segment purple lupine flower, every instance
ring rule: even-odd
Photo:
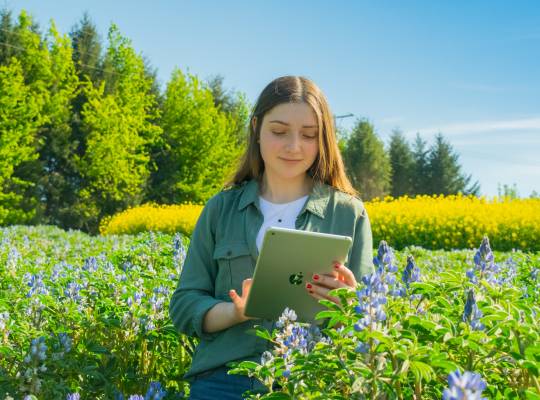
[[[67,395],[66,400],[80,400],[80,394],[76,392],[77,393],[72,393]]]
[[[144,396],[137,394],[136,395],[132,395],[127,399],[130,400],[144,400]]]
[[[467,294],[467,298],[464,310],[462,317],[462,321],[469,323],[469,324],[473,330],[482,330],[486,327],[480,322],[480,318],[484,315],[479,309],[476,303],[473,289],[470,289]]]
[[[363,342],[359,342],[355,349],[355,352],[365,354],[369,352],[369,346],[367,343]]]
[[[65,289],[64,290],[64,295],[69,299],[75,302],[79,302],[82,298],[80,294],[79,293],[82,288],[82,287],[79,283],[72,281],[67,284]]]
[[[402,280],[408,289],[410,284],[411,283],[420,281],[420,270],[415,263],[413,256],[409,255],[407,258],[407,264],[403,272],[402,276]]]
[[[448,383],[449,387],[444,390],[442,400],[483,400],[487,398],[481,397],[481,395],[486,386],[485,382],[478,373],[466,371],[462,374],[458,369],[448,375]]]
[[[59,333],[58,336],[59,341],[62,347],[64,352],[68,352],[71,350],[72,342],[71,338],[65,333]]]
[[[98,268],[98,263],[96,258],[92,256],[85,259],[82,269],[89,272],[96,272]]]
[[[47,357],[46,353],[47,349],[45,342],[45,337],[40,337],[36,339],[32,339],[29,352],[24,358],[24,362],[28,364],[38,364],[42,361],[44,361]]]
[[[26,296],[30,298],[35,294],[49,294],[49,291],[43,281],[43,272],[40,271],[39,273],[35,274],[28,273],[24,274],[23,278],[27,284],[30,288]]]
[[[166,395],[166,391],[164,390],[159,382],[151,382],[147,392],[146,393],[144,397],[144,400],[160,400]]]
[[[535,281],[539,278],[538,277],[540,270],[539,268],[533,268],[531,272],[530,271],[530,276],[533,281]]]
[[[365,286],[356,292],[357,295],[358,303],[355,307],[355,311],[362,316],[354,326],[354,329],[359,332],[372,325],[386,320],[386,314],[384,310],[384,306],[387,302],[386,295],[388,292],[388,285],[383,282],[383,271],[378,269],[372,274],[362,277],[362,282]]]
[[[497,276],[500,271],[500,267],[494,262],[494,256],[490,246],[488,237],[485,235],[479,248],[475,254],[474,259],[475,267],[467,271],[467,276],[472,283],[477,284],[479,279],[484,279],[492,284],[501,284],[501,280]]]
[[[182,237],[181,233],[176,233],[173,239],[173,261],[175,268],[178,272],[179,275],[182,270],[186,255],[186,250],[184,244],[183,246]]]

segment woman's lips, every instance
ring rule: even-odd
[[[289,163],[294,163],[302,161],[303,160],[289,159],[279,158],[282,160]]]

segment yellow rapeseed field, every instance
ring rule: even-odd
[[[113,234],[134,234],[145,231],[159,231],[167,233],[173,233],[180,232],[190,236],[193,230],[202,210],[203,206],[191,204],[171,205],[158,205],[151,203],[128,209],[113,216],[102,220],[100,224],[100,232],[102,235]]]
[[[418,245],[426,248],[437,249],[475,248],[485,234],[489,237],[492,248],[501,251],[520,249],[524,251],[540,251],[540,199],[489,199],[470,196],[452,195],[450,196],[419,196],[415,198],[401,197],[397,199],[387,198],[383,200],[365,203],[372,222],[372,227],[375,243],[385,238],[394,248],[402,248],[409,245]]]
[[[432,249],[473,248],[479,244],[485,234],[489,237],[493,249],[504,251],[515,248],[525,251],[540,251],[540,199],[489,199],[470,196],[454,195],[456,196],[421,196],[410,198],[406,196],[395,199],[390,197],[365,203],[371,222],[375,244],[384,239],[393,247],[399,249],[412,244]],[[203,207],[199,205],[155,205],[149,204],[127,210],[103,221],[100,228],[101,234],[132,234],[147,230],[153,230],[171,233],[178,232],[190,235]]]

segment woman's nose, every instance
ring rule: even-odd
[[[287,146],[288,150],[292,152],[300,149],[300,135],[295,133],[291,135],[290,134],[290,138],[287,144]]]

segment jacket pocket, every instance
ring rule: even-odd
[[[217,245],[214,251],[214,258],[218,265],[218,273],[216,277],[215,288],[215,297],[230,301],[228,293],[230,289],[235,289],[238,294],[242,294],[242,281],[253,276],[254,264],[247,243],[241,242],[235,242],[233,243],[225,243]]]

